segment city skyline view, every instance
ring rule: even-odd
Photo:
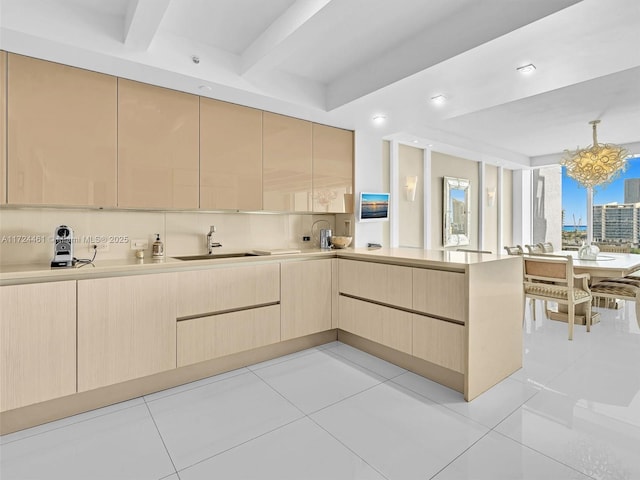
[[[565,212],[564,221],[564,226],[586,225],[586,205],[587,201],[586,197],[587,193],[585,188],[567,175],[565,167],[562,167],[562,208]],[[634,157],[627,160],[627,165],[625,171],[621,174],[612,182],[608,184],[594,188],[594,194],[593,205],[599,205],[615,202],[620,203],[624,203],[624,180],[630,178],[640,178],[640,157]]]

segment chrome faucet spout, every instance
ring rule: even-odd
[[[210,230],[207,234],[206,236],[207,238],[207,242],[208,254],[213,254],[213,248],[223,247],[220,243],[216,242],[213,241],[213,236],[216,231],[216,227],[212,225],[211,227],[210,225]]]

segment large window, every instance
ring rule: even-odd
[[[640,157],[635,157],[627,160],[627,166],[624,172],[611,183],[594,188],[593,209],[593,242],[604,243],[623,244],[630,243],[634,249],[638,249],[640,245]],[[562,240],[564,249],[576,248],[586,240],[587,224],[587,196],[586,189],[566,175],[566,168],[562,167],[562,223],[563,227]]]

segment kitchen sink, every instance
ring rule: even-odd
[[[227,258],[246,257],[259,256],[259,254],[247,252],[241,252],[239,253],[213,254],[196,255],[186,256],[180,256],[170,257],[182,261],[199,260],[206,260]]]

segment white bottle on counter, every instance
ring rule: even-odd
[[[164,246],[161,240],[160,239],[160,235],[156,233],[156,239],[152,246],[152,257],[157,259],[159,258],[163,258],[164,256]]]

